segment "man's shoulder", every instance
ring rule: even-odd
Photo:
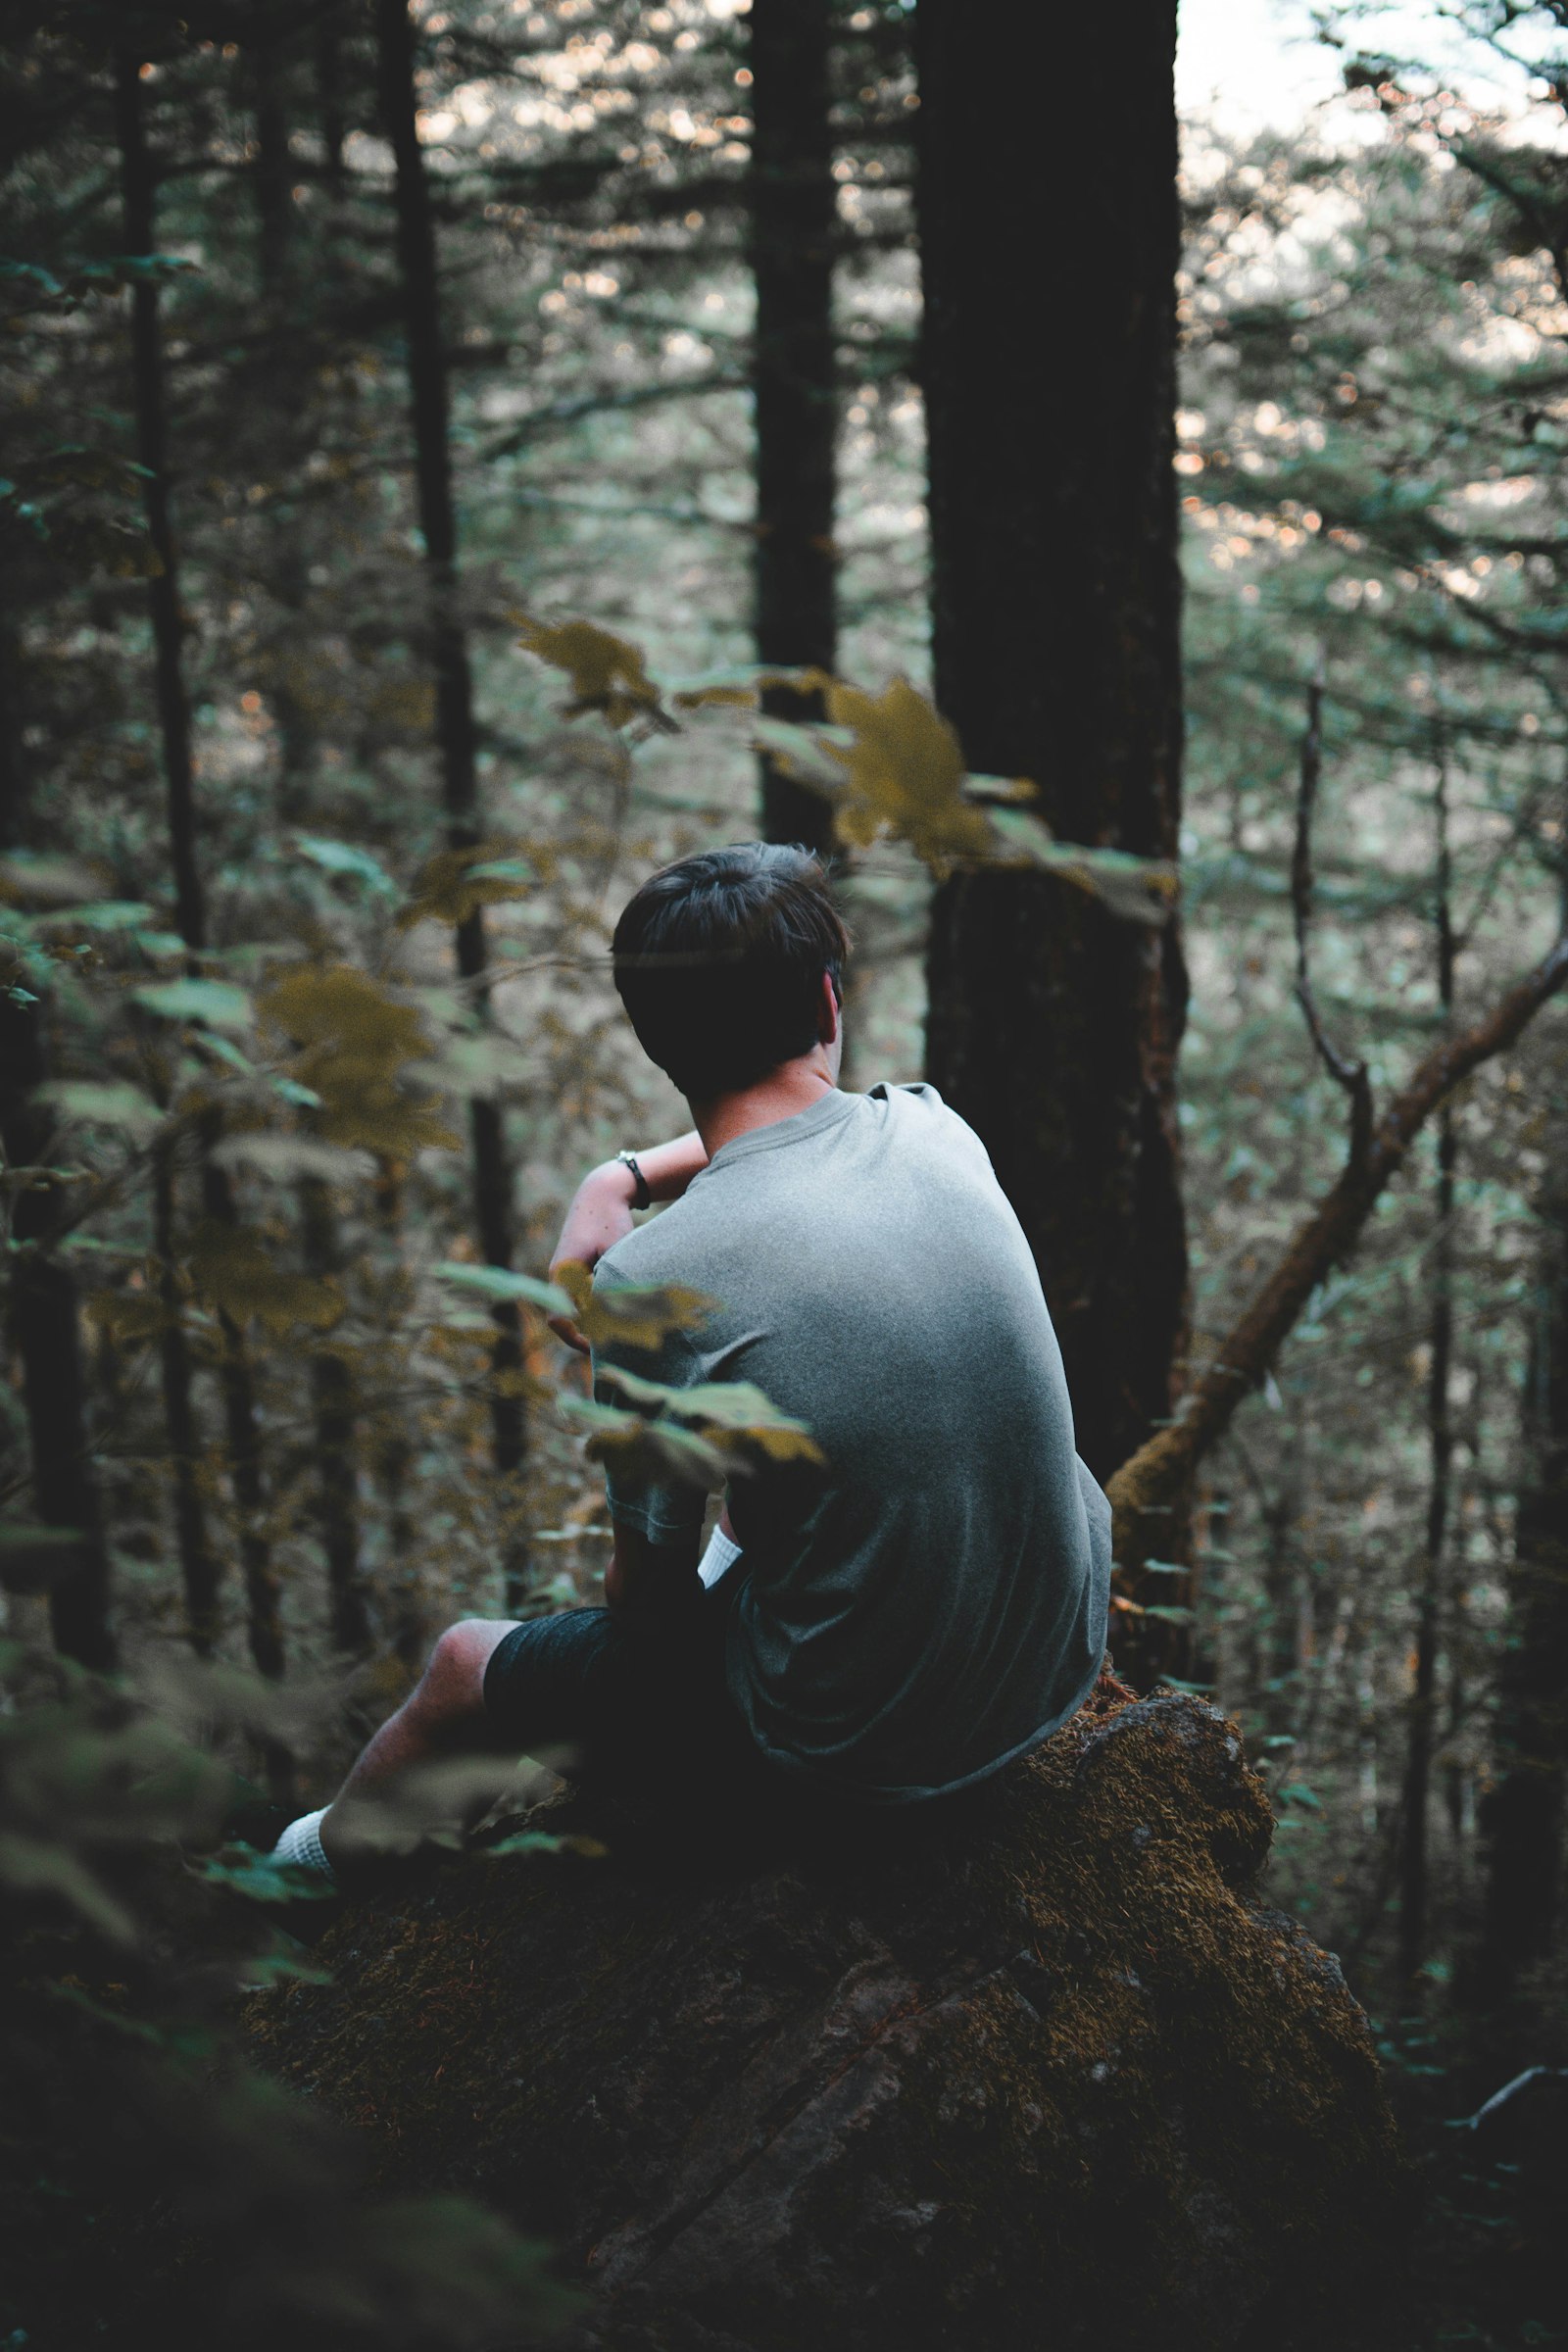
[[[945,1100],[936,1087],[925,1081],[895,1084],[883,1082],[867,1090],[867,1099],[882,1107],[884,1115],[911,1140],[920,1139],[935,1151],[955,1153],[989,1175],[993,1172],[988,1152],[974,1129]]]

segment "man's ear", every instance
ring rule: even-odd
[[[824,1045],[832,1045],[839,1038],[842,1016],[842,993],[835,985],[832,973],[825,968],[822,975],[818,1019],[818,1041]]]

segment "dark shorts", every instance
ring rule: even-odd
[[[725,1640],[736,1586],[725,1576],[676,1620],[649,1620],[589,1606],[524,1622],[505,1637],[488,1661],[484,1685],[487,1729],[502,1746],[536,1757],[548,1750],[547,1759],[574,1779],[597,1780],[692,1769],[771,1778],[742,1715],[727,1692],[724,1672]]]

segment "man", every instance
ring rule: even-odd
[[[596,1290],[681,1284],[715,1302],[700,1329],[672,1331],[654,1355],[617,1350],[616,1365],[674,1387],[747,1380],[810,1429],[821,1462],[766,1463],[732,1487],[719,1530],[700,1561],[707,1496],[679,1478],[612,1464],[606,1477],[614,1538],[602,1607],[517,1624],[469,1619],[443,1635],[418,1689],[364,1751],[332,1805],[286,1831],[276,1857],[327,1872],[352,1858],[387,1790],[409,1767],[478,1750],[514,1755],[568,1742],[590,1772],[634,1773],[665,1759],[855,1803],[908,1806],[977,1784],[1037,1743],[1080,1705],[1102,1662],[1109,1579],[1109,1506],[1076,1453],[1059,1353],[1031,1253],[976,1136],[926,1085],[838,1089],[846,940],[819,865],[805,850],[754,843],[685,858],[651,877],[624,910],[612,941],[616,985],[641,1045],[690,1101],[694,1133],[595,1169],[574,1197],[556,1256],[594,1267]],[[633,1212],[658,1200],[670,1205],[640,1227]]]

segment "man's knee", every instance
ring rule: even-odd
[[[471,1618],[454,1623],[438,1638],[412,1702],[432,1726],[476,1723],[483,1717],[485,1676],[492,1654],[511,1628],[511,1623]]]

